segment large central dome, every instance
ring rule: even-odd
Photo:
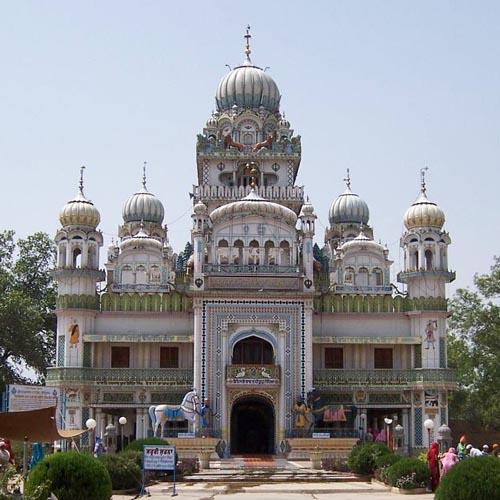
[[[242,65],[235,68],[222,78],[217,89],[216,96],[216,100],[217,108],[220,112],[229,110],[235,105],[241,108],[248,108],[257,109],[262,106],[267,110],[273,113],[279,111],[280,95],[278,87],[272,78],[261,68],[252,64],[250,57],[251,50],[249,44],[250,35],[247,28],[247,33],[245,36],[247,43],[245,51],[245,59]]]

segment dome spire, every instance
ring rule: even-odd
[[[420,169],[421,183],[421,190],[422,194],[426,195],[426,186],[425,177],[426,171],[430,168],[426,166],[426,167]]]
[[[144,190],[147,191],[146,182],[146,171],[147,161],[144,161],[143,164],[143,168],[142,185]]]
[[[248,24],[246,28],[246,33],[244,36],[245,40],[246,38],[245,52],[244,50],[245,56],[244,65],[252,65],[252,62],[250,56],[251,52],[250,43],[251,36],[250,31],[251,28],[249,24]]]
[[[80,175],[79,188],[79,192],[82,197],[84,197],[84,171],[86,167],[82,165],[80,169]]]
[[[350,170],[351,169],[347,168],[347,174],[345,178],[343,179],[346,184],[348,190],[350,191],[351,189],[351,183]]]

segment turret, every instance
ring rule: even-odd
[[[62,227],[57,231],[55,239],[58,254],[57,261],[57,266],[53,273],[58,286],[57,317],[57,366],[83,366],[84,360],[84,349],[83,336],[85,332],[92,332],[95,312],[98,307],[98,299],[96,289],[96,284],[104,280],[104,272],[99,269],[99,251],[103,244],[102,233],[96,228],[100,221],[100,215],[97,209],[91,201],[85,197],[83,175],[85,167],[81,167],[79,193],[63,207],[59,217]]]
[[[315,232],[315,221],[317,217],[314,212],[314,206],[307,201],[303,206],[299,216],[301,226],[302,248],[302,259],[304,271],[304,288],[307,290],[313,290],[313,267],[314,263],[313,248],[313,239]]]

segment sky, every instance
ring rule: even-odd
[[[290,1],[216,2],[118,1],[0,1],[0,176],[1,229],[13,228],[21,238],[38,230],[54,235],[58,227],[58,212],[77,192],[80,165],[86,165],[85,192],[100,210],[105,243],[100,260],[102,264],[110,238],[116,237],[124,202],[140,185],[143,160],[148,162],[148,188],[163,201],[171,244],[179,252],[190,238],[190,192],[196,181],[195,141],[214,108],[217,83],[228,71],[226,64],[234,66],[243,62],[244,30],[248,22],[252,28],[252,59],[257,66],[268,67],[282,94],[281,106],[296,133],[302,136],[303,155],[297,183],[304,186],[319,218],[316,240],[322,246],[331,203],[344,189],[345,168],[351,169],[352,187],[368,204],[376,239],[388,244],[393,261],[393,275],[403,266],[399,241],[404,213],[419,193],[419,169],[428,165],[427,195],[444,210],[452,243],[449,252],[450,267],[458,273],[449,291],[472,284],[474,272],[487,272],[500,246],[498,223],[500,100],[500,2],[490,1]]]

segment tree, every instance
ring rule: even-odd
[[[500,429],[500,307],[497,302],[500,297],[500,257],[495,257],[493,265],[489,274],[475,276],[474,281],[477,291],[466,289],[459,289],[450,304],[452,313],[449,324],[448,353],[450,366],[457,370],[459,389],[452,395],[451,410],[453,415],[470,422],[475,422],[488,429]]]
[[[187,242],[185,246],[184,251],[179,254],[177,258],[176,266],[176,270],[181,272],[186,270],[187,263],[189,259],[189,258],[193,253],[193,245],[189,242]]]
[[[52,363],[55,351],[55,340],[56,320],[54,312],[57,292],[55,284],[49,272],[55,262],[55,245],[46,233],[37,233],[15,242],[13,230],[0,232],[0,387],[7,383],[25,382],[28,380],[27,369],[39,378],[46,373],[46,367]]]

